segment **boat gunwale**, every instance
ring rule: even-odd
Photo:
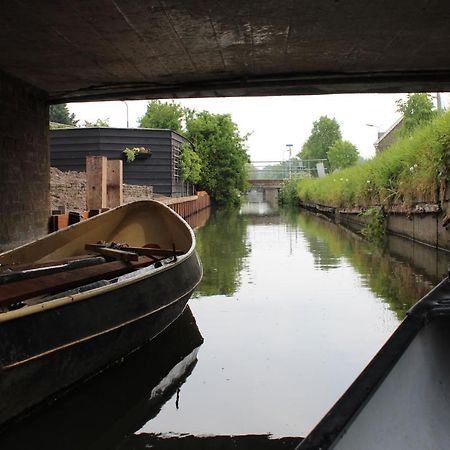
[[[147,204],[156,204],[169,212],[186,227],[191,237],[191,245],[187,252],[179,256],[172,262],[158,268],[150,267],[153,263],[150,262],[148,266],[139,270],[135,277],[132,276],[133,272],[128,273],[126,278],[121,280],[117,276],[117,282],[91,289],[85,292],[65,296],[33,305],[28,306],[15,310],[0,313],[0,324],[9,321],[18,319],[22,317],[57,308],[65,305],[87,300],[100,294],[107,293],[157,275],[175,267],[185,262],[195,254],[196,240],[194,232],[187,222],[178,214],[165,204],[156,200],[138,200],[138,201],[126,204],[92,217],[51,234],[42,237],[33,242],[44,240],[57,233],[63,233],[69,229],[96,219],[130,205]],[[16,248],[0,254],[1,256],[22,248],[30,244],[28,243]],[[194,285],[197,286],[200,280]]]
[[[195,284],[185,292],[169,302],[157,308],[152,310],[114,326],[96,333],[91,334],[82,338],[75,340],[33,356],[27,358],[23,360],[7,365],[0,367],[1,371],[9,370],[54,353],[74,346],[79,344],[96,338],[112,332],[136,322],[137,322],[161,311],[177,303],[185,297],[193,292],[193,291],[201,281],[200,278]],[[165,328],[158,332],[159,335]]]

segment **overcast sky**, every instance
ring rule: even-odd
[[[178,104],[199,110],[205,110],[215,113],[229,113],[237,124],[242,134],[251,133],[247,145],[252,161],[284,160],[288,158],[287,144],[293,144],[292,155],[298,153],[311,132],[313,122],[323,115],[335,118],[340,125],[344,139],[354,143],[363,157],[368,158],[374,155],[373,143],[377,140],[377,128],[384,132],[400,117],[396,110],[396,100],[406,98],[404,94],[338,94],[336,95],[268,97],[216,98],[175,100]],[[93,121],[99,119],[109,119],[111,127],[126,127],[126,106],[122,101],[108,102],[76,103],[69,104],[69,110],[75,114],[82,124],[84,120]],[[139,118],[146,112],[146,101],[127,101],[129,112],[129,127],[137,127]],[[443,106],[449,107],[449,94],[442,94]]]

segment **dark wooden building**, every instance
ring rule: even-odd
[[[85,171],[85,158],[90,155],[105,156],[109,159],[124,159],[124,183],[153,186],[154,193],[170,196],[180,196],[193,194],[194,188],[191,184],[182,181],[179,168],[179,161],[182,144],[189,141],[178,133],[165,129],[125,128],[66,128],[50,130],[50,160],[52,166],[64,171]],[[132,162],[127,162],[123,155],[124,148],[143,147],[151,154],[140,156]]]

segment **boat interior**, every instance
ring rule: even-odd
[[[98,287],[98,283],[125,275],[150,266],[157,268],[189,252],[193,245],[193,233],[182,219],[166,206],[154,201],[138,201],[101,214],[85,221],[49,235],[13,250],[0,254],[0,311],[6,311],[52,299],[54,294],[66,292],[83,287],[83,291]]]

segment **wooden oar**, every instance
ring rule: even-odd
[[[56,293],[76,287],[80,285],[89,283],[103,279],[113,278],[146,266],[153,262],[149,258],[143,257],[139,257],[138,261],[125,262],[117,261],[72,270],[44,276],[34,279],[24,280],[10,283],[1,287],[0,292],[0,306],[7,306],[20,301],[43,294],[47,294]]]
[[[179,256],[185,253],[184,251],[173,249],[165,249],[150,247],[134,247],[128,246],[124,244],[117,244],[113,247],[109,247],[107,243],[101,243],[99,244],[86,244],[85,247],[86,250],[95,251],[104,255],[104,256],[108,256],[105,250],[114,250],[110,252],[111,257],[117,256],[117,259],[119,259],[120,255],[137,254],[137,255],[153,257],[154,256],[160,256],[164,257]]]
[[[21,271],[60,265],[65,264],[76,261],[80,261],[92,259],[98,257],[90,254],[84,255],[79,255],[58,260],[54,260],[41,263],[32,263],[12,264],[0,266],[0,273],[3,273],[13,271]]]
[[[107,261],[102,257],[90,257],[92,258],[79,259],[67,262],[67,263],[53,265],[26,269],[27,270],[5,272],[0,274],[0,285],[21,280],[29,279],[51,274],[93,265],[105,263]]]

